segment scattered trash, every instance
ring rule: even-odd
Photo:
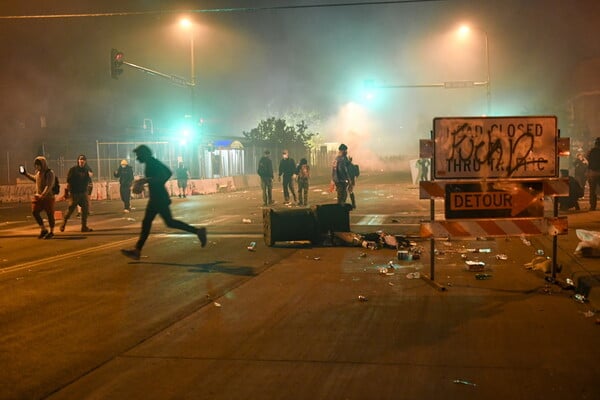
[[[538,249],[536,252],[537,255],[542,256],[545,254],[544,250],[542,249]]]
[[[583,295],[581,294],[575,294],[574,296],[573,294],[573,299],[578,302],[581,303],[585,303],[587,302],[587,298]]]
[[[551,272],[552,264],[552,259],[548,257],[537,256],[530,262],[523,265],[529,270],[539,270],[547,273]]]
[[[242,223],[247,224],[253,223],[252,222],[252,220],[247,218],[243,218],[242,221]]]
[[[496,259],[499,260],[507,260],[508,258],[509,257],[505,254],[498,254],[497,256],[496,254]]]
[[[371,250],[375,250],[378,248],[377,243],[376,243],[372,241],[363,241],[361,246],[367,248]]]
[[[457,379],[453,380],[453,383],[458,384],[472,386],[474,387],[477,386],[476,384],[466,380],[460,379]]]
[[[317,261],[321,260],[321,257],[313,257],[313,260]]]
[[[575,250],[575,254],[579,254],[588,257],[593,257],[600,256],[600,232],[577,229],[576,234],[580,241]]]
[[[363,302],[367,302],[368,300],[365,296],[361,295],[359,295],[358,298],[359,301]]]
[[[594,316],[596,312],[589,310],[583,313],[586,318],[590,318]]]
[[[574,286],[574,281],[572,279],[568,278],[567,277],[566,282],[567,284],[571,286]]]
[[[221,307],[221,304],[217,302],[212,303],[217,307]]]
[[[466,252],[473,253],[491,253],[491,249],[489,248],[482,248],[478,249],[474,248],[473,248],[466,249]]]
[[[368,255],[366,253],[362,252],[359,254],[359,258],[364,258]]]
[[[420,273],[418,272],[411,272],[413,273],[408,273],[406,276],[407,279],[419,279],[420,277]]]
[[[479,273],[474,275],[477,280],[487,280],[492,278],[492,275],[487,273]]]
[[[252,243],[251,241],[247,248],[250,251],[255,251],[256,249],[256,242],[253,241]]]
[[[467,266],[467,270],[472,272],[477,271],[483,271],[486,265],[485,262],[480,261],[476,261],[466,260],[465,262]]]
[[[526,237],[522,235],[521,238],[522,243],[526,245],[527,246],[531,246],[531,242],[527,239],[526,238]]]

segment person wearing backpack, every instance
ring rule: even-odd
[[[306,159],[307,158],[302,158],[297,168],[297,172],[296,173],[297,177],[298,189],[298,198],[300,206],[308,206],[307,200],[309,185],[310,172],[310,168]]]
[[[350,177],[350,181],[348,187],[348,191],[352,206],[352,209],[356,209],[356,202],[355,198],[354,189],[356,182],[356,178],[358,178],[360,174],[360,169],[358,165],[353,163],[352,157],[348,157],[349,165],[348,170]]]
[[[265,149],[263,157],[259,161],[257,172],[261,180],[261,187],[263,199],[263,206],[268,206],[274,204],[272,197],[272,185],[274,176],[273,169],[272,161],[270,158],[270,151]]]
[[[32,214],[41,229],[38,239],[49,239],[54,236],[55,216],[54,217],[55,194],[53,189],[56,180],[55,173],[48,167],[46,159],[42,156],[37,156],[34,161],[35,173],[31,174],[26,171],[24,167],[20,167],[20,173],[35,183],[35,192],[32,201]],[[46,228],[41,214],[42,210],[46,212],[49,226],[49,232]]]

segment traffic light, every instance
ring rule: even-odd
[[[110,70],[111,78],[118,79],[118,77],[123,71],[122,66],[124,58],[124,54],[116,49],[112,48],[111,51]]]

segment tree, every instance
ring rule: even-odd
[[[265,120],[261,120],[256,128],[254,128],[248,132],[243,132],[244,137],[250,141],[254,142],[269,141],[280,144],[301,144],[306,146],[315,134],[309,132],[308,126],[302,121],[294,126],[288,125],[284,119],[272,117]]]

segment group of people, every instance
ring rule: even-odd
[[[559,197],[559,202],[561,210],[567,210],[571,208],[580,209],[578,199],[583,197],[586,181],[589,186],[589,210],[594,212],[597,208],[598,194],[600,187],[600,137],[595,139],[594,145],[586,155],[582,150],[578,152],[573,163],[574,176],[568,176],[568,170],[561,170],[561,176],[565,177],[569,177],[569,197]]]
[[[114,176],[119,179],[121,196],[126,212],[130,211],[131,190],[140,192],[144,185],[148,185],[149,199],[142,224],[140,236],[134,248],[121,250],[122,254],[135,260],[140,260],[142,249],[150,233],[152,222],[157,215],[161,216],[168,227],[182,230],[196,235],[204,248],[207,242],[207,232],[205,227],[197,228],[173,218],[170,209],[171,200],[165,186],[172,174],[169,168],[153,156],[149,146],[141,145],[134,149],[137,160],[145,165],[145,177],[134,181],[133,171],[126,160],[121,161],[119,169],[114,172]],[[32,214],[41,229],[38,239],[49,239],[54,236],[55,220],[55,203],[57,194],[54,189],[56,176],[53,170],[49,168],[45,157],[39,156],[34,159],[35,173],[29,173],[22,165],[19,172],[29,179],[35,182],[35,191],[32,200]],[[78,156],[76,165],[69,169],[63,198],[69,200],[69,205],[60,228],[61,233],[65,230],[68,220],[79,205],[81,209],[81,232],[92,232],[87,223],[89,212],[90,194],[93,172],[87,164],[87,158],[83,154]],[[41,212],[47,213],[48,226],[47,230]]]
[[[289,155],[288,150],[283,150],[278,169],[278,181],[282,182],[282,186],[285,205],[296,204],[300,206],[307,206],[310,175],[310,168],[306,158],[302,158],[298,164]],[[352,158],[348,156],[348,148],[345,144],[341,144],[338,149],[338,154],[332,165],[331,183],[337,192],[337,203],[344,206],[349,196],[352,204],[352,209],[357,207],[353,190],[358,176],[358,167],[352,163]],[[269,150],[265,150],[258,164],[257,173],[260,177],[262,194],[263,206],[274,205],[273,192],[274,169]],[[298,197],[294,188],[294,177],[298,187]],[[293,199],[291,203],[290,194]]]

